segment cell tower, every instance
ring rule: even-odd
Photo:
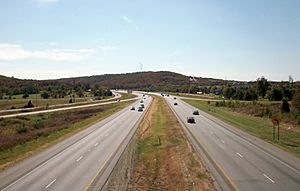
[[[140,62],[139,61],[140,71],[143,71],[143,64]]]

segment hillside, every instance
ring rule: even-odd
[[[172,72],[165,71],[153,72],[149,72],[142,72],[119,74],[110,74],[90,76],[82,77],[66,78],[54,80],[23,80],[15,78],[10,77],[0,76],[0,91],[6,94],[16,94],[20,91],[23,92],[24,88],[28,89],[32,89],[28,92],[34,92],[35,87],[38,86],[39,90],[42,90],[51,87],[56,87],[63,86],[68,87],[80,84],[81,85],[87,87],[93,87],[96,85],[105,87],[109,88],[128,89],[147,89],[152,86],[152,90],[173,90],[177,87],[189,86],[189,83],[208,86],[215,85],[223,85],[224,81],[223,80],[208,78],[202,78],[200,77],[194,78],[198,81],[189,82],[189,76],[184,75]]]

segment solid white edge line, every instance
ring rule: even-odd
[[[45,188],[46,189],[50,187],[56,180],[55,178],[53,181],[48,184]]]
[[[273,183],[275,183],[275,181],[273,180],[265,174],[262,175],[264,176],[268,179]]]
[[[84,156],[80,156],[76,161],[77,162],[79,162],[83,157]]]

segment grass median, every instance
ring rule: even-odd
[[[128,106],[134,102],[134,101],[125,102],[112,104],[88,108],[65,111],[34,115],[10,118],[0,119],[0,170],[1,170],[8,166],[50,146],[69,137],[99,121]]]
[[[180,125],[173,113],[163,98],[154,96],[153,102],[148,114],[145,117],[139,129],[136,157],[136,160],[133,175],[133,181],[132,189],[135,190],[215,190],[212,180],[202,161],[194,151],[188,142]]]
[[[248,133],[266,141],[279,147],[300,157],[300,132],[286,128],[280,128],[280,141],[273,141],[272,126],[271,119],[267,118],[256,117],[248,115],[241,113],[230,111],[227,108],[217,107],[213,104],[206,101],[192,100],[182,100],[187,103],[211,115],[220,119],[225,122],[230,124]]]

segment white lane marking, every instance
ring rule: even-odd
[[[98,142],[94,144],[95,148],[99,143]]]
[[[268,179],[273,183],[275,183],[275,181],[274,181],[269,177],[265,174],[262,175],[264,176]]]
[[[83,157],[84,156],[80,156],[76,161],[77,162],[79,162]]]
[[[224,145],[225,143],[225,141],[221,139],[221,141]]]
[[[46,189],[50,187],[56,180],[55,178],[53,181],[48,184],[45,188]]]
[[[236,154],[240,157],[243,158],[243,154],[242,156],[241,154],[237,152]]]

